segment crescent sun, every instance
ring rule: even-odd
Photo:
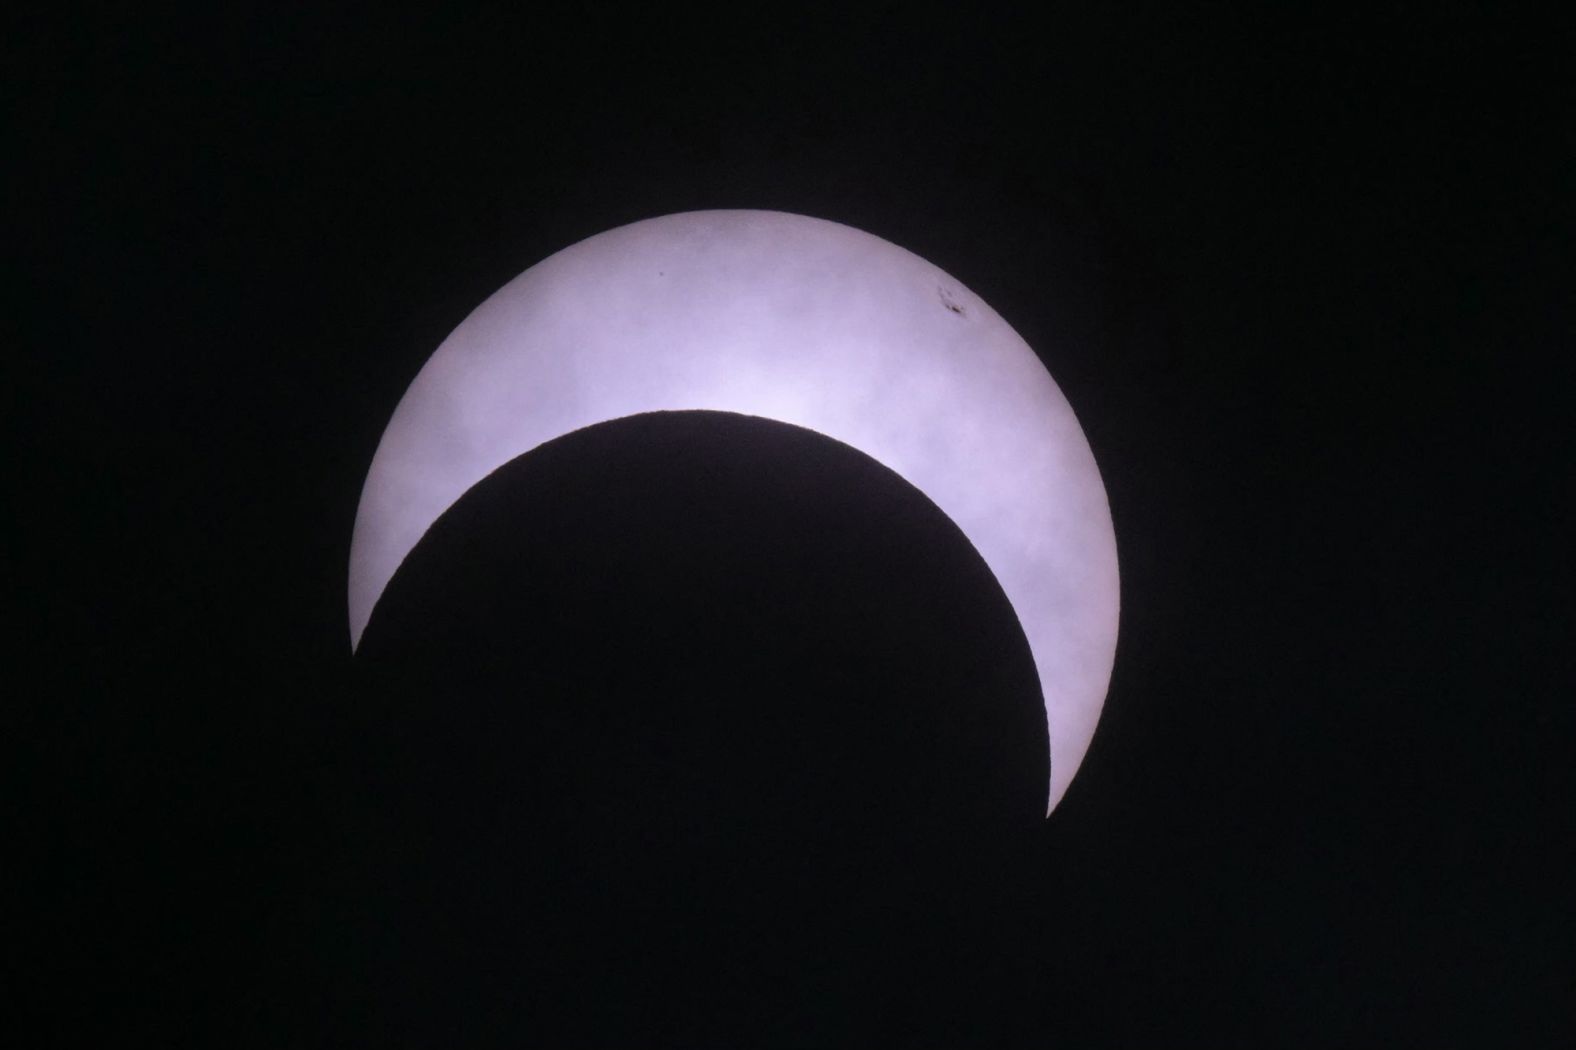
[[[382,436],[362,491],[351,544],[348,598],[351,645],[356,646],[388,581],[429,527],[465,492],[503,464],[555,437],[602,422],[660,410],[716,410],[763,417],[804,427],[863,451],[917,487],[958,525],[995,575],[1019,619],[1035,661],[1045,705],[1051,763],[1047,813],[1062,798],[1088,748],[1107,694],[1116,646],[1119,598],[1116,547],[1106,494],[1088,442],[1068,402],[1033,351],[1001,317],[954,278],[899,246],[838,223],[779,212],[734,210],[684,213],[637,222],[586,239],[533,266],[486,300],[446,338],[412,382]]]

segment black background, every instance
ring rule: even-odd
[[[358,1028],[338,996],[329,856],[387,806],[343,787],[367,704],[348,653],[343,591],[351,524],[366,466],[398,397],[439,341],[485,296],[551,251],[627,221],[700,207],[771,207],[845,222],[898,243],[949,271],[996,308],[1041,355],[1082,420],[1108,487],[1122,565],[1123,627],[1107,709],[1084,767],[1053,818],[1028,833],[1033,873],[1005,1038],[1037,1045],[1557,1045],[1571,1038],[1572,948],[1568,469],[1562,437],[1571,370],[1569,27],[1488,18],[1467,7],[1295,17],[1221,8],[1130,17],[1053,9],[1035,24],[972,8],[929,15],[891,4],[858,14],[486,10],[472,14],[84,11],[19,27],[6,44],[13,150],[6,177],[17,333],[5,362],[13,447],[9,525],[22,657],[6,709],[21,924],[13,946],[17,1024],[138,1044],[303,1045]]]

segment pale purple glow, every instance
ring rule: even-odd
[[[1048,812],[1061,799],[1088,747],[1107,693],[1118,630],[1118,570],[1107,496],[1085,437],[1068,403],[1037,357],[1005,321],[961,284],[914,254],[866,233],[827,221],[776,212],[708,211],[653,218],[591,237],[530,268],[483,303],[440,346],[402,397],[373,459],[355,520],[349,576],[349,620],[354,648],[389,578],[432,523],[470,487],[513,458],[569,431],[635,414],[661,410],[716,410],[760,416],[805,427],[862,450],[916,486],[959,526],[994,572],[1029,639],[1045,699],[1051,757]]]

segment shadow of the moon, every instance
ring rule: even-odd
[[[853,449],[798,427],[717,412],[644,414],[576,432],[513,460],[475,487],[435,524],[388,585],[355,659],[367,726],[360,770],[354,916],[345,929],[345,1010],[362,1038],[433,1045],[825,1045],[894,1037],[911,1044],[983,1037],[1013,1011],[1012,909],[1018,850],[1041,823],[1048,774],[1044,714],[1033,661],[1012,609],[982,559],[943,513],[893,472]]]

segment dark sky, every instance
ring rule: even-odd
[[[306,1046],[367,1033],[454,1046],[648,1035],[655,1044],[945,1042],[1037,1046],[1569,1045],[1576,978],[1572,811],[1568,401],[1573,385],[1570,27],[1489,18],[1463,5],[1349,18],[1214,9],[1135,17],[1057,11],[1031,27],[971,7],[931,16],[890,4],[853,16],[747,8],[723,20],[662,10],[553,15],[506,6],[460,15],[80,11],[12,33],[6,49],[13,155],[6,176],[13,295],[10,544],[25,670],[5,707],[23,916],[17,1018],[65,1046],[88,1032],[124,1045]],[[487,839],[481,820],[446,828],[437,800],[473,806],[496,782],[443,780],[444,756],[498,741],[481,719],[421,752],[417,677],[382,684],[348,655],[344,584],[354,506],[381,429],[413,375],[454,324],[505,281],[559,248],[629,220],[711,206],[778,208],[856,225],[930,259],[992,304],[1039,353],[1081,418],[1109,490],[1122,570],[1122,632],[1108,706],[1083,769],[1054,817],[1018,833],[997,881],[971,872],[965,914],[912,890],[879,922],[849,837],[806,884],[761,859],[811,824],[751,828],[749,923],[728,926],[706,907],[728,892],[676,850],[598,855],[562,912],[511,891],[525,847],[502,848],[498,869],[429,864]],[[804,666],[883,706],[1012,648],[1011,625],[955,544],[903,548],[936,572],[933,593],[895,561],[852,601],[834,560],[786,573],[826,615],[772,620],[777,654],[815,652]],[[547,913],[565,944],[620,865],[697,891],[682,923],[634,891],[574,949],[505,931]],[[714,796],[667,782],[615,828],[637,837],[690,820],[668,840],[732,858],[737,838],[704,831]],[[740,706],[685,746],[749,738],[786,763],[793,750],[738,712],[789,687],[750,676],[737,640],[710,664]],[[560,683],[583,668],[623,674],[651,597],[616,635],[579,634],[556,650]],[[726,511],[758,537],[804,535],[762,511],[772,493],[737,481]],[[819,478],[855,506],[860,466],[837,459]],[[893,487],[904,528],[939,529],[916,497]],[[724,796],[752,771],[697,752]],[[897,607],[981,611],[912,621],[872,629]],[[620,543],[655,542],[658,519],[621,518]],[[788,439],[754,432],[762,456],[809,455]],[[875,551],[884,525],[858,512],[850,536]],[[431,915],[457,897],[472,905],[446,936]],[[476,519],[497,530],[513,499],[503,487]],[[416,796],[393,785],[418,767],[439,786]],[[949,773],[959,797],[982,790],[965,762]],[[594,805],[558,801],[532,833]],[[613,970],[597,947],[651,947]],[[585,461],[639,450],[626,433]],[[716,451],[691,433],[674,463]],[[989,687],[1008,711],[1024,694],[1009,682]],[[900,582],[936,603],[893,601]]]

